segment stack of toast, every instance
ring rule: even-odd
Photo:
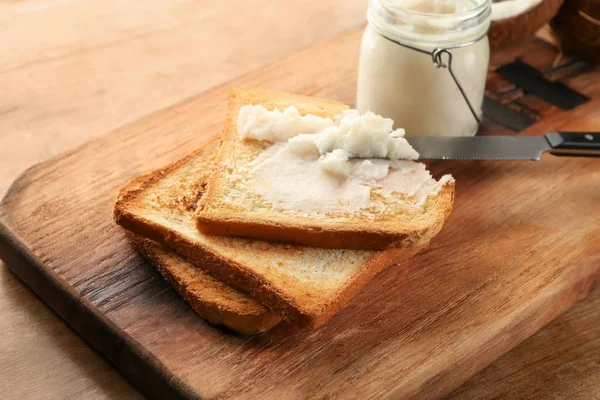
[[[230,97],[228,118],[221,136],[185,158],[155,172],[138,177],[120,190],[114,209],[114,220],[125,229],[133,245],[165,278],[201,317],[213,324],[221,324],[242,334],[265,332],[283,320],[298,326],[319,327],[335,314],[343,305],[381,270],[408,259],[424,248],[439,231],[453,206],[454,182],[447,183],[418,210],[397,208],[377,220],[363,220],[353,215],[319,216],[300,217],[279,212],[273,207],[265,207],[263,202],[246,195],[231,202],[232,194],[244,188],[246,167],[269,145],[256,141],[242,140],[237,130],[237,115],[243,105],[261,105],[269,109],[295,107],[303,114],[331,117],[341,114],[348,106],[338,102],[252,88],[233,89]]]

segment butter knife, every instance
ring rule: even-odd
[[[548,152],[557,156],[575,156],[600,157],[600,132],[553,132],[543,136],[485,136],[463,137],[441,137],[436,136],[406,137],[407,140],[420,155],[419,159],[425,160],[429,159],[438,160],[539,160],[543,152]]]

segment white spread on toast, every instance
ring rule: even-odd
[[[323,213],[340,211],[340,205],[347,213],[370,207],[370,187],[355,179],[349,179],[331,174],[322,168],[317,161],[319,156],[302,157],[291,153],[284,143],[276,143],[260,154],[251,165],[249,176],[250,187],[275,207],[287,210],[309,213],[317,210]]]
[[[343,113],[338,124],[326,128],[321,132],[315,134],[305,133],[290,138],[287,145],[294,154],[303,155],[308,153],[321,154],[327,154],[337,150],[343,150],[348,157],[375,158],[388,158],[392,160],[405,159],[417,159],[419,155],[404,138],[405,133],[403,129],[393,130],[393,120],[385,118],[370,112],[360,115],[357,110],[348,110]]]
[[[244,105],[239,111],[237,123],[240,136],[245,139],[253,139],[261,141],[276,142],[288,141],[290,151],[300,156],[315,154],[325,155],[339,149],[344,151],[348,157],[403,159],[418,159],[418,154],[404,138],[405,133],[403,129],[393,130],[393,120],[368,112],[362,115],[356,110],[347,110],[342,115],[335,118],[327,118],[310,115],[302,116],[298,110],[292,106],[281,111],[277,108],[271,111],[260,105]]]
[[[274,142],[286,141],[288,139],[302,133],[315,133],[323,131],[326,128],[334,125],[333,119],[320,117],[312,115],[302,116],[295,107],[289,107],[282,111],[277,109],[270,111],[259,105],[246,105],[240,108],[237,122],[238,126],[238,130],[242,138],[251,138],[256,140]]]
[[[249,187],[274,207],[284,212],[296,214],[331,213],[357,213],[372,215],[385,211],[385,203],[393,202],[412,207],[422,207],[429,196],[437,194],[444,185],[454,179],[448,174],[437,182],[422,163],[406,160],[418,158],[418,154],[403,137],[404,130],[392,130],[393,121],[371,113],[360,115],[354,110],[346,111],[341,117],[325,118],[309,115],[301,116],[296,108],[290,107],[283,111],[276,110],[270,111],[261,106],[243,106],[238,117],[238,130],[243,140],[255,139],[273,143],[250,164],[248,172]],[[378,159],[356,160],[352,156],[369,157],[387,157],[391,160]]]

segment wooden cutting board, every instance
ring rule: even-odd
[[[452,173],[457,181],[455,210],[429,248],[409,262],[382,272],[326,325],[317,330],[298,330],[283,324],[263,335],[244,338],[210,326],[200,319],[132,249],[120,228],[112,222],[111,209],[117,189],[131,178],[182,157],[218,134],[225,117],[227,91],[230,85],[253,85],[353,102],[360,30],[353,30],[265,68],[120,129],[50,161],[32,167],[15,182],[0,205],[0,254],[10,268],[64,319],[150,397],[172,396],[214,398],[292,398],[325,397],[358,398],[381,397],[429,398],[443,396],[589,293],[600,276],[600,159],[544,157],[541,162],[440,162],[431,166],[435,174]],[[567,113],[543,106],[538,113],[544,118],[524,134],[537,134],[552,130],[597,130],[600,126],[600,102],[593,100]],[[592,70],[566,83],[592,98],[597,94],[600,71]],[[550,59],[550,52],[538,44],[538,53],[528,52],[532,64]],[[486,125],[484,132],[505,133],[496,126]]]

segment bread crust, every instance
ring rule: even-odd
[[[389,248],[408,247],[419,247],[426,243],[441,231],[444,222],[453,209],[454,185],[450,183],[443,186],[439,194],[435,199],[435,214],[432,222],[421,228],[408,230],[401,228],[394,230],[383,227],[375,227],[365,230],[362,226],[328,227],[321,224],[302,223],[301,221],[292,226],[255,219],[248,219],[234,215],[214,217],[210,213],[198,214],[196,227],[200,231],[209,235],[249,237],[324,248],[384,250]]]
[[[205,269],[225,283],[246,292],[259,303],[264,305],[294,324],[301,326],[319,327],[338,311],[344,304],[378,273],[390,265],[400,263],[410,258],[426,247],[428,243],[416,248],[399,248],[378,252],[360,268],[359,272],[350,278],[350,282],[338,296],[326,305],[316,309],[306,305],[298,299],[287,295],[269,280],[243,265],[214,251],[207,247],[191,241],[184,236],[178,233],[137,215],[128,212],[119,206],[119,210],[115,209],[115,219],[117,223],[127,230],[160,243],[174,250],[193,261],[196,265],[202,265]]]
[[[164,278],[190,305],[198,315],[213,325],[223,325],[243,335],[249,335],[267,331],[280,322],[282,318],[275,313],[248,298],[247,301],[235,302],[228,298],[227,294],[236,290],[232,288],[223,288],[224,284],[215,284],[208,276],[199,284],[197,278],[193,281],[187,279],[183,273],[181,263],[186,263],[192,266],[191,262],[181,259],[175,260],[170,250],[164,249],[158,244],[148,239],[144,239],[129,232],[128,237],[134,246],[161,274]]]
[[[247,104],[261,104],[270,109],[295,105],[301,113],[329,117],[340,113],[348,107],[342,103],[329,100],[318,99],[255,88],[233,88],[229,98],[229,111],[223,134],[223,144],[217,158],[217,166],[208,181],[206,192],[199,203],[196,219],[196,228],[207,235],[237,236],[326,248],[382,250],[398,247],[418,247],[426,243],[440,231],[445,220],[452,211],[454,199],[454,181],[447,182],[437,195],[429,198],[424,206],[427,211],[425,218],[414,218],[406,220],[396,220],[376,223],[350,218],[340,220],[324,217],[317,218],[301,217],[275,212],[254,212],[249,204],[245,209],[235,210],[224,206],[223,198],[227,196],[229,188],[227,178],[230,173],[228,165],[235,159],[237,152],[259,152],[261,144],[250,141],[241,142],[237,130],[237,117],[240,106]]]
[[[207,165],[214,159],[217,145],[213,143],[189,156],[173,164],[146,177],[137,189],[129,191],[119,196],[113,211],[115,221],[129,231],[157,242],[173,250],[206,269],[212,275],[218,278],[223,282],[248,293],[252,298],[296,325],[315,327],[321,326],[375,275],[387,266],[401,262],[411,257],[428,244],[412,248],[395,248],[384,251],[330,250],[241,239],[217,237],[202,241],[192,239],[181,232],[160,221],[153,220],[145,215],[148,207],[144,202],[144,193],[155,191],[155,187],[196,159],[206,159]],[[319,291],[319,282],[302,281],[291,272],[285,276],[287,266],[278,270],[278,275],[270,270],[258,269],[249,263],[235,261],[246,259],[224,253],[211,243],[225,240],[239,242],[235,247],[252,256],[254,248],[248,242],[265,247],[267,252],[277,252],[281,258],[288,259],[292,258],[297,262],[303,262],[303,255],[310,253],[314,258],[329,255],[328,264],[330,269],[334,263],[340,263],[342,272],[348,263],[346,272],[334,285],[328,286],[326,291]],[[206,172],[202,177],[198,176],[196,184],[202,184],[206,178]],[[194,228],[193,215],[190,215],[190,225]],[[323,271],[323,277],[328,278],[327,273]]]
[[[127,236],[132,244],[159,272],[164,278],[190,305],[198,315],[213,325],[223,325],[243,335],[249,335],[264,332],[276,325],[282,320],[280,316],[233,288],[217,282],[206,275],[200,284],[197,279],[193,282],[185,278],[183,269],[196,268],[201,269],[190,262],[172,254],[172,251],[162,247],[156,242],[128,231]],[[115,215],[119,203],[119,209],[129,202],[139,192],[153,183],[158,181],[169,172],[175,170],[204,150],[200,149],[189,156],[161,170],[138,176],[120,189],[115,207]],[[137,225],[135,231],[148,233],[144,237],[161,238],[160,229],[150,229],[142,223]],[[241,301],[231,301],[232,293],[237,297],[241,297]],[[206,145],[219,147],[216,140]]]

